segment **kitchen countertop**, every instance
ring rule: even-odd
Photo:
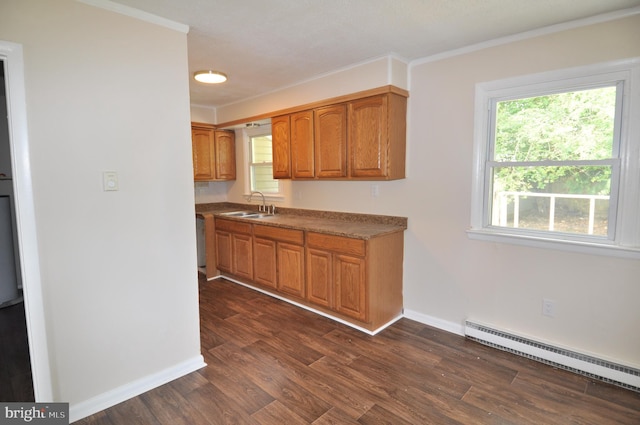
[[[226,219],[264,225],[308,231],[360,239],[369,239],[374,237],[406,230],[407,226],[407,218],[400,217],[337,212],[283,208],[278,208],[275,215],[258,218],[248,218],[224,216],[222,213],[233,211],[258,211],[258,206],[254,204],[241,204],[223,202],[219,203],[196,204],[196,215],[203,217],[209,215]]]

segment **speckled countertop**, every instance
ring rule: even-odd
[[[407,226],[407,217],[401,217],[361,214],[285,208],[278,208],[275,215],[258,218],[247,218],[220,216],[221,213],[233,211],[258,211],[258,205],[241,204],[222,202],[220,203],[196,204],[196,214],[203,217],[207,215],[219,216],[231,220],[309,231],[361,239],[369,239],[374,237],[406,230]]]

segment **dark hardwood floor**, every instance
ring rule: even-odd
[[[76,423],[81,424],[131,425],[140,424],[192,425],[231,424],[510,424],[640,424],[640,394],[599,382],[472,342],[460,337],[404,318],[374,337],[227,281],[200,282],[202,351],[209,366]]]
[[[34,398],[29,351],[24,305],[22,302],[0,309],[0,402],[33,402]]]

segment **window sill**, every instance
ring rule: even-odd
[[[280,194],[264,194],[265,202],[270,201],[281,202],[285,200],[285,199],[284,195]],[[258,195],[254,195],[251,201],[252,202],[257,201],[262,202],[262,196]],[[247,200],[248,201],[251,195],[247,193],[243,195],[246,201]]]
[[[607,256],[629,259],[640,259],[640,248],[626,247],[604,243],[564,240],[534,235],[516,234],[494,230],[482,229],[468,229],[467,234],[470,239],[475,240],[512,244],[537,248],[558,250],[563,251],[585,254]]]

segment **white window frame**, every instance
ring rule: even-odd
[[[471,227],[467,233],[470,238],[484,241],[499,242],[601,255],[617,256],[627,258],[640,258],[640,118],[640,58],[623,60],[476,84],[474,134],[474,157],[472,182]],[[622,94],[621,111],[615,115],[621,120],[619,128],[619,152],[614,146],[614,155],[619,154],[619,161],[615,161],[611,184],[611,201],[614,205],[615,217],[610,217],[610,223],[616,226],[607,238],[584,235],[573,235],[491,226],[490,210],[491,183],[487,172],[490,149],[493,145],[492,123],[493,109],[499,100],[531,97],[554,92],[561,92],[622,83]],[[615,179],[615,171],[619,171],[619,179]]]
[[[245,196],[248,199],[252,191],[251,167],[252,165],[251,138],[271,134],[271,124],[265,125],[264,124],[256,127],[251,127],[243,129],[243,135],[245,150],[244,149],[245,176],[246,176],[244,188]],[[269,200],[280,201],[284,199],[284,194],[282,181],[278,180],[278,192],[274,192],[264,193],[265,199]]]

